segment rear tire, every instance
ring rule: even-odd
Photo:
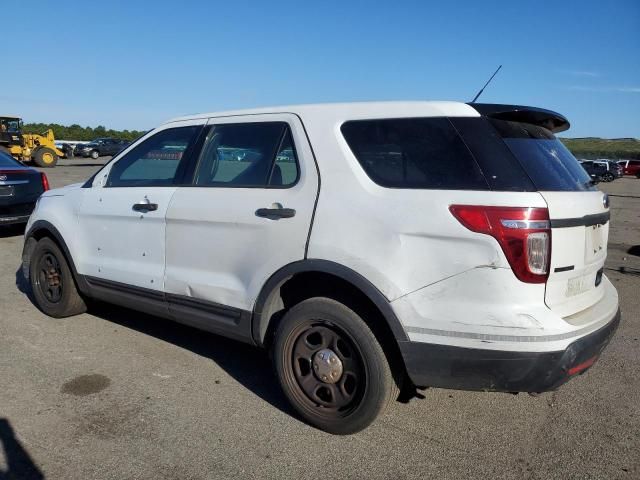
[[[61,318],[84,313],[87,309],[85,302],[78,292],[73,275],[65,256],[56,243],[49,238],[45,237],[40,240],[34,248],[30,261],[29,278],[35,300],[36,306],[44,313],[52,317]]]
[[[329,433],[342,435],[355,433],[368,427],[398,396],[399,391],[384,351],[371,330],[360,316],[347,306],[329,298],[318,297],[305,300],[291,308],[285,315],[277,328],[273,350],[274,366],[282,388],[295,410],[310,424]]]
[[[41,147],[34,153],[33,158],[34,163],[38,166],[42,168],[49,168],[53,167],[57,164],[58,158],[57,154],[50,148],[46,147]]]

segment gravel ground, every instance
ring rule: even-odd
[[[435,389],[425,390],[425,398],[394,406],[388,414],[363,433],[347,437],[334,437],[309,427],[296,418],[278,388],[266,354],[254,348],[170,322],[123,309],[105,307],[74,318],[54,320],[42,315],[31,303],[19,271],[22,233],[18,228],[0,230],[0,439],[0,479],[18,478],[83,479],[135,479],[274,478],[545,478],[640,478],[640,380],[638,375],[640,267],[640,180],[625,178],[600,187],[612,195],[612,227],[606,273],[619,290],[624,323],[595,368],[556,391],[538,396],[464,392]],[[78,159],[61,161],[58,167],[47,171],[53,188],[88,178],[102,162]]]

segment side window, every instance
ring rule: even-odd
[[[286,187],[295,184],[298,178],[298,165],[297,158],[290,130],[287,128],[276,157],[275,162],[269,180],[269,185]]]
[[[111,169],[106,187],[159,186],[169,186],[175,184],[180,165],[185,161],[187,149],[193,142],[202,126],[190,126],[167,129],[157,133],[134,148],[115,163]]]
[[[200,157],[194,183],[199,186],[236,187],[262,187],[271,186],[275,187],[290,186],[298,179],[298,166],[288,125],[284,122],[257,122],[254,123],[213,125],[210,130]]]
[[[448,118],[436,118],[408,118],[350,121],[343,124],[341,130],[346,141],[359,163],[370,178],[379,185],[390,188],[487,190],[489,187],[479,167]]]

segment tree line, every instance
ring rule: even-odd
[[[633,139],[627,139],[611,140],[596,138],[573,139],[569,138],[560,139],[570,151],[578,158],[593,159],[598,158],[621,159],[640,159],[640,141]],[[30,123],[24,125],[23,132],[28,133],[41,133],[49,129],[53,130],[55,138],[61,140],[68,140],[89,141],[101,137],[111,137],[132,141],[140,137],[145,131],[129,130],[120,130],[108,129],[104,126],[90,127],[85,127],[75,124],[68,126],[56,124]]]
[[[636,139],[614,139],[614,140],[595,138],[574,139],[562,138],[561,140],[565,145],[577,158],[588,159],[596,159],[600,158],[613,159],[640,159],[640,141]]]
[[[69,140],[88,141],[102,137],[110,137],[117,138],[129,141],[133,141],[145,133],[144,131],[130,130],[120,130],[108,129],[104,126],[90,127],[85,127],[75,124],[67,126],[57,124],[29,123],[23,125],[23,132],[40,134],[52,128],[56,140]]]

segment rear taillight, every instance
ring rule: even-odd
[[[48,191],[50,188],[47,176],[46,175],[44,172],[41,172],[41,178],[42,186],[44,191]]]
[[[547,281],[551,251],[551,232],[548,212],[547,208],[481,206],[469,205],[451,205],[450,211],[462,225],[472,231],[492,236],[498,241],[516,277],[526,283],[543,283]]]

